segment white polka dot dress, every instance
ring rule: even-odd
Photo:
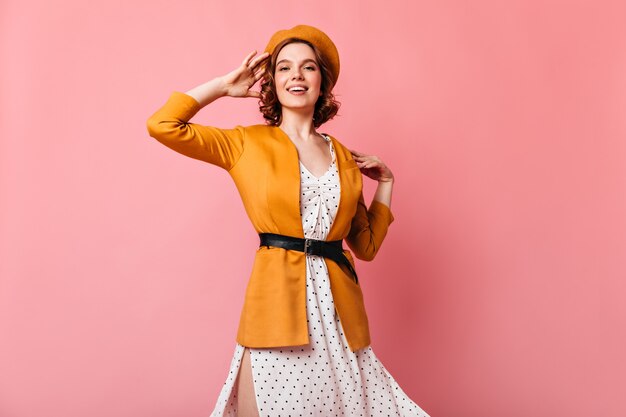
[[[322,257],[306,254],[306,299],[310,345],[306,346],[292,346],[272,348],[249,348],[257,404],[260,416],[410,416],[429,417],[426,413],[406,395],[375,355],[370,345],[353,353],[349,348],[338,316],[335,311],[326,264]],[[325,240],[337,212],[340,195],[340,184],[333,145],[329,137],[325,136],[332,155],[332,162],[326,173],[317,179],[301,162],[301,213],[305,237]],[[236,380],[245,348],[237,343],[227,379],[218,398],[212,417],[225,416],[237,416],[237,399]]]

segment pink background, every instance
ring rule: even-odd
[[[343,67],[336,92],[343,105],[339,117],[322,128],[352,148],[381,156],[397,177],[392,207],[396,220],[378,257],[373,263],[358,262],[376,354],[407,394],[434,417],[626,416],[626,380],[626,4],[622,1],[355,1],[59,1],[3,1],[0,7],[0,92],[0,417],[208,416],[226,378],[253,253],[258,241],[227,172],[177,154],[147,136],[146,120],[175,90],[184,91],[236,67],[251,49],[262,50],[273,31],[303,22],[321,27],[336,41]],[[228,98],[205,108],[191,121],[223,127],[261,122],[255,100]],[[371,200],[374,185],[367,181],[366,198]]]

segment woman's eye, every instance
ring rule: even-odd
[[[281,67],[280,66],[279,71],[282,71],[288,69],[288,67]]]
[[[315,67],[311,66],[307,66],[307,67],[304,68],[306,69],[315,70]]]

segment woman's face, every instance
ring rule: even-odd
[[[313,50],[309,45],[302,43],[290,43],[282,48],[278,54],[274,77],[276,88],[277,97],[283,108],[298,109],[305,109],[313,111],[316,103],[321,93],[322,74],[316,60],[315,54]]]

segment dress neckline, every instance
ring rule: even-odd
[[[329,145],[330,150],[331,154],[331,162],[326,171],[320,177],[316,177],[302,162],[299,158],[299,154],[295,145],[287,133],[283,131],[280,127],[275,125],[274,128],[285,138],[286,138],[293,147],[298,157],[299,165],[305,169],[311,176],[317,180],[319,180],[325,176],[331,170],[333,165],[335,164],[336,160],[332,138],[328,134],[324,133],[319,133]]]
[[[319,181],[328,174],[331,170],[336,161],[333,144],[329,136],[321,132],[322,136],[326,141],[329,145],[331,156],[331,162],[326,170],[321,176],[317,177],[304,165],[299,158],[299,163],[302,168],[309,174],[314,178]]]

